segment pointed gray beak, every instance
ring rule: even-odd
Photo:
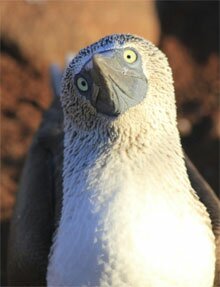
[[[146,77],[142,74],[142,66],[141,68],[141,72],[138,65],[136,69],[130,69],[126,65],[120,58],[118,60],[117,56],[110,54],[105,53],[101,54],[95,54],[92,59],[92,68],[88,71],[93,81],[92,95],[90,99],[91,102],[98,112],[111,116],[117,116],[123,113],[131,107],[143,100],[146,95],[147,89],[147,84]]]
[[[115,74],[115,71],[110,67],[112,66],[111,59],[98,54],[95,54],[92,60],[93,66],[93,67],[91,71],[91,76],[93,79],[93,92],[91,100],[92,105],[96,108],[98,112],[112,116],[118,115],[121,112],[117,110],[117,98],[114,92],[113,84],[111,79],[111,75]]]

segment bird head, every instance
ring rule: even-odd
[[[127,123],[138,118],[146,122],[149,115],[155,112],[155,108],[165,112],[170,105],[170,101],[174,103],[172,77],[170,69],[164,54],[150,42],[142,38],[128,34],[115,34],[103,38],[97,42],[81,50],[70,63],[65,72],[63,80],[62,96],[61,98],[65,116],[69,118],[76,125],[88,129],[96,127],[104,124],[111,125],[115,125],[123,119],[126,119]],[[175,111],[175,104],[172,109]]]
[[[108,49],[108,50],[96,53],[82,66],[80,71],[75,75],[74,80],[75,85],[79,93],[87,99],[95,109],[99,113],[113,117],[121,115],[131,107],[136,105],[144,99],[147,93],[147,79],[143,71],[142,60],[141,56],[136,49],[128,47],[123,48]]]

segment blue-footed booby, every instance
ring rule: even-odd
[[[188,175],[176,121],[176,109],[172,73],[165,55],[150,42],[140,37],[126,34],[108,36],[80,51],[69,64],[64,73],[61,92],[61,101],[63,116],[57,98],[45,117],[32,145],[23,174],[11,231],[9,262],[9,280],[15,285],[24,281],[23,286],[45,284],[49,286],[95,286],[212,287],[214,283],[216,256],[216,239],[219,232],[219,202],[209,189],[201,183],[201,179],[194,176],[195,171],[188,160]]]

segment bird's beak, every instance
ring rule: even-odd
[[[140,76],[139,72],[128,72],[125,66],[114,54],[108,53],[104,53],[100,54],[95,54],[92,59],[91,67],[88,72],[90,75],[93,81],[92,95],[90,99],[91,102],[98,112],[111,116],[117,116],[123,113],[131,107],[135,105],[141,101],[145,96],[147,87],[146,78]]]
[[[115,92],[114,87],[114,78],[117,77],[117,72],[112,68],[113,64],[111,58],[99,54],[93,55],[92,64],[92,68],[90,72],[93,79],[93,91],[92,95],[91,100],[92,105],[97,109],[97,111],[110,116],[118,116],[121,112],[118,101],[118,96]]]

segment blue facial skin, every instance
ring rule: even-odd
[[[110,116],[117,116],[125,112],[125,111],[141,102],[145,97],[147,93],[147,80],[142,67],[142,60],[140,54],[132,48],[123,49],[117,49],[95,54],[89,62],[85,64],[80,73],[75,76],[74,82],[80,93],[86,97],[96,109],[100,113]],[[133,63],[129,63],[125,60],[123,55],[125,50],[132,50],[136,55],[136,59]],[[87,91],[82,91],[77,84],[77,80],[81,77],[85,80],[88,87]]]

